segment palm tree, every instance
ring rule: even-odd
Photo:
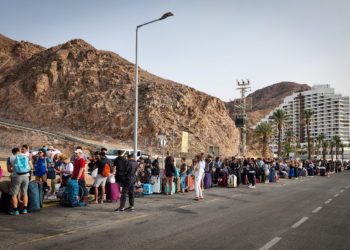
[[[267,147],[269,143],[270,138],[273,136],[273,129],[270,123],[266,122],[261,122],[255,129],[255,134],[257,137],[262,139],[262,155],[265,159],[267,156]]]
[[[322,146],[322,150],[323,160],[325,161],[326,159],[327,151],[330,146],[330,143],[327,141],[323,141]]]
[[[333,162],[334,158],[334,150],[333,150],[335,146],[335,142],[332,140],[331,142],[330,140],[329,146],[331,154],[331,159]]]
[[[282,145],[282,131],[284,126],[285,126],[287,118],[287,115],[283,109],[277,109],[272,115],[270,118],[270,119],[274,120],[276,126],[278,131],[278,157],[282,156],[281,155]]]
[[[333,141],[334,139],[335,146],[336,160],[338,160],[339,150],[341,142],[341,140],[339,136],[334,136]]]
[[[289,155],[291,152],[295,152],[295,147],[291,144],[286,142],[285,144],[284,142],[284,153],[286,157],[289,157]]]
[[[311,159],[311,151],[310,134],[310,125],[312,117],[315,113],[315,111],[310,109],[306,109],[305,111],[304,109],[304,116],[307,128],[307,134],[308,150],[308,159]]]
[[[325,138],[325,135],[324,134],[320,134],[317,138],[316,136],[317,144],[317,155],[318,157],[319,149],[321,148]]]
[[[293,142],[293,139],[295,135],[293,130],[290,129],[285,132],[286,142],[290,144]]]
[[[345,144],[341,143],[340,146],[340,147],[342,150],[341,149],[342,162],[344,162],[344,152]]]

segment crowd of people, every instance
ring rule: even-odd
[[[349,162],[313,160],[285,159],[238,158],[234,157],[222,159],[218,157],[206,156],[203,153],[188,161],[183,156],[178,163],[175,158],[168,153],[165,159],[164,169],[160,167],[159,156],[153,159],[150,155],[146,158],[136,159],[133,154],[124,156],[122,151],[118,151],[118,155],[113,161],[107,158],[107,149],[102,147],[100,151],[95,152],[90,159],[84,152],[81,147],[77,147],[71,156],[54,152],[54,147],[45,145],[35,154],[30,153],[26,144],[21,147],[12,149],[12,154],[7,160],[7,170],[11,174],[11,178],[8,189],[8,193],[11,197],[11,207],[9,211],[10,215],[26,214],[28,210],[28,185],[32,179],[42,184],[43,193],[49,194],[47,199],[55,199],[61,189],[63,190],[73,179],[80,187],[79,196],[83,202],[87,202],[89,193],[85,178],[85,168],[88,164],[88,172],[94,179],[90,192],[95,195],[92,204],[102,204],[105,199],[106,183],[117,183],[117,190],[112,191],[121,194],[119,206],[115,211],[135,210],[135,195],[136,191],[147,185],[159,185],[158,193],[169,195],[178,192],[186,192],[194,190],[195,194],[194,200],[204,200],[203,189],[215,186],[230,187],[236,187],[247,184],[249,188],[255,189],[257,183],[276,182],[281,178],[296,178],[315,175],[328,176],[333,173],[340,172],[349,168]],[[126,197],[128,197],[130,206],[126,207]],[[50,179],[50,186],[47,184]],[[59,185],[59,190],[55,187]]]

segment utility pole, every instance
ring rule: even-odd
[[[247,125],[247,116],[246,112],[247,108],[246,97],[247,92],[251,90],[250,83],[248,79],[245,83],[243,79],[240,83],[237,79],[237,89],[240,90],[241,94],[241,98],[240,98],[235,106],[237,109],[237,115],[235,120],[236,126],[236,127],[240,129],[240,143],[238,153],[239,151],[239,157],[241,157],[245,156],[246,141]]]

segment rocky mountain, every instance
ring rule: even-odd
[[[114,139],[132,143],[133,127],[134,65],[115,53],[98,50],[83,40],[77,39],[48,49],[25,42],[16,42],[1,36],[0,45],[1,56],[0,75],[0,115],[4,118],[53,130],[79,135],[101,138],[105,135]],[[221,100],[184,85],[160,78],[140,69],[139,74],[140,79],[139,96],[139,140],[143,149],[156,148],[156,136],[162,134],[174,139],[175,152],[180,152],[181,136],[183,130],[189,133],[189,148],[191,154],[208,151],[209,146],[218,146],[223,155],[231,155],[237,152],[239,133],[225,105]],[[172,143],[168,143],[168,149],[172,151]]]

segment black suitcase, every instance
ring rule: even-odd
[[[12,196],[7,193],[2,192],[4,193],[1,194],[0,205],[0,211],[8,213],[11,209],[11,204]]]

